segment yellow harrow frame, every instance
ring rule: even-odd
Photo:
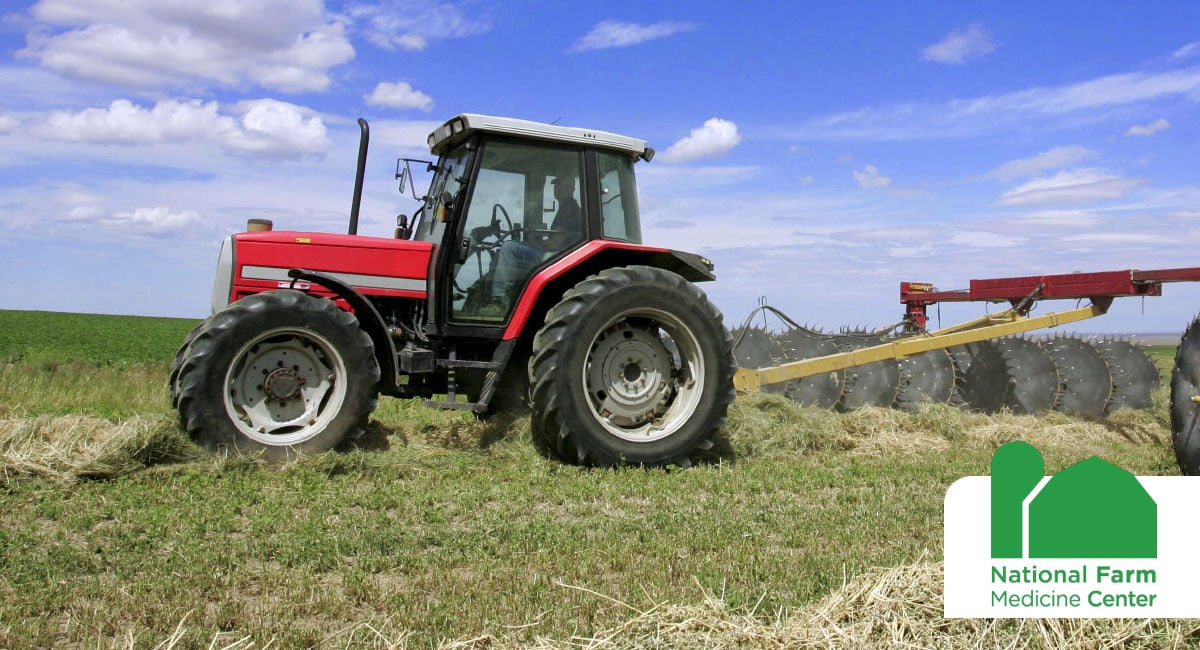
[[[756,392],[769,385],[778,384],[885,360],[898,360],[921,353],[1082,321],[1105,314],[1111,300],[1101,300],[1100,304],[1092,303],[1084,307],[1034,316],[1023,315],[1019,309],[1015,308],[935,331],[918,333],[878,345],[840,353],[791,362],[777,366],[753,369],[739,368],[734,375],[735,388],[740,392]]]

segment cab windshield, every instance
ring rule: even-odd
[[[430,185],[425,201],[420,222],[416,225],[413,236],[414,240],[430,242],[436,244],[441,242],[449,216],[445,202],[447,195],[452,202],[459,200],[466,185],[467,165],[470,152],[465,142],[448,151],[438,163],[435,175]]]

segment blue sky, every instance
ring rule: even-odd
[[[705,287],[730,321],[739,321],[762,295],[801,321],[825,326],[885,324],[899,317],[898,281],[932,281],[942,289],[964,288],[970,278],[1079,271],[1200,265],[1200,113],[1200,2],[829,3],[603,3],[262,0],[45,0],[5,4],[0,19],[0,308],[202,317],[206,315],[218,242],[253,217],[272,218],[278,228],[344,231],[350,201],[359,115],[371,120],[373,140],[360,233],[389,236],[396,213],[413,211],[391,181],[396,156],[422,155],[425,136],[439,122],[459,112],[480,112],[603,129],[649,140],[661,155],[638,170],[646,241],[706,254],[717,262],[719,281]],[[1200,307],[1200,289],[1169,284],[1163,298],[1118,301],[1108,317],[1080,329],[1127,332],[1180,331]],[[944,322],[982,314],[983,305],[944,306]]]

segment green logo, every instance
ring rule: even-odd
[[[1157,505],[1134,475],[1097,457],[1089,458],[1063,470],[1044,483],[1044,463],[1040,452],[1028,443],[1018,441],[1006,444],[994,453],[991,468],[991,556],[995,558],[1157,558]],[[1026,534],[1028,538],[1028,556],[1023,552]],[[1027,520],[1025,503],[1028,499]]]

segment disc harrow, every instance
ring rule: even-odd
[[[1150,407],[1152,391],[1159,385],[1159,372],[1146,351],[1129,340],[1117,338],[1092,339],[1071,335],[1032,338],[1021,335],[1042,328],[1059,327],[1105,314],[1115,297],[1161,295],[1163,282],[1200,281],[1200,268],[1149,271],[1120,271],[973,280],[968,290],[939,291],[929,284],[901,282],[901,302],[907,307],[903,322],[878,331],[846,330],[831,335],[799,324],[778,310],[761,303],[736,334],[735,355],[740,365],[734,380],[739,389],[780,392],[802,405],[849,410],[870,406],[886,406],[912,410],[927,402],[949,403],[984,412],[1036,413],[1053,410],[1089,417],[1102,417],[1121,409]],[[1200,324],[1189,331],[1191,347],[1182,345],[1172,393],[1193,393],[1184,407],[1173,401],[1172,414],[1182,464],[1186,455],[1200,473],[1200,434],[1194,411],[1200,407]],[[927,330],[926,308],[939,302],[1009,302],[1009,310],[935,331]],[[1034,316],[1030,314],[1041,301],[1056,299],[1089,300],[1086,306]],[[783,327],[768,331],[765,316],[774,315]],[[761,313],[765,326],[750,328],[749,323]]]
[[[919,353],[899,359],[887,359],[761,386],[762,391],[783,394],[798,404],[849,411],[876,405],[916,411],[924,403],[950,403],[970,410],[992,413],[1004,410],[1026,415],[1053,410],[1088,417],[1101,417],[1119,409],[1150,407],[1152,390],[1158,386],[1158,372],[1146,351],[1126,339],[1092,341],[1076,336],[1060,336],[1044,340],[1016,337],[981,341]],[[830,336],[805,328],[773,333],[761,328],[734,330],[735,356],[740,368],[747,369],[800,360],[818,359],[887,344],[887,338],[868,332],[847,332]]]

